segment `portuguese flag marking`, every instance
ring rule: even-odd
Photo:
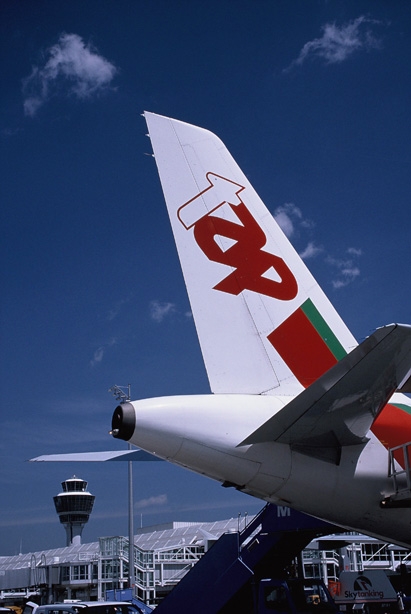
[[[286,320],[267,337],[270,342],[299,381],[305,388],[309,386],[324,373],[345,356],[346,352],[339,341],[315,306],[309,298]]]

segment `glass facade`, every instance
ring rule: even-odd
[[[134,545],[134,567],[135,587],[137,596],[145,601],[154,599],[156,595],[166,594],[191,568],[205,553],[205,545],[182,545],[178,547],[163,548],[156,550],[144,550]],[[128,567],[129,541],[123,537],[112,537],[99,539],[101,574],[99,593],[104,596],[106,591],[114,588],[119,589],[128,587]]]

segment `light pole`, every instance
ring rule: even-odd
[[[128,513],[129,529],[129,586],[132,590],[132,595],[134,596],[135,575],[134,572],[134,521],[133,498],[133,484],[132,461],[128,461],[128,489],[129,509]],[[109,390],[118,401],[122,402],[131,401],[131,385],[129,384],[126,386],[120,386],[114,385]],[[128,449],[132,450],[132,445],[129,442]],[[123,391],[127,389],[127,393]]]

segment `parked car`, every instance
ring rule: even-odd
[[[98,601],[82,602],[59,603],[39,606],[30,614],[140,614],[139,608],[128,602],[108,601]]]

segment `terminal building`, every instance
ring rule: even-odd
[[[61,548],[12,556],[0,556],[0,603],[5,605],[30,600],[46,603],[51,603],[68,599],[92,600],[105,598],[107,590],[128,587],[129,542],[126,537],[101,537],[98,542],[73,545]],[[204,523],[186,523],[174,522],[164,525],[140,529],[135,536],[135,594],[148,605],[158,603],[200,559],[223,533],[234,532],[244,528],[247,519],[233,519]],[[322,577],[326,584],[337,581],[342,565],[345,570],[361,572],[372,569],[382,569],[390,573],[396,571],[401,564],[411,565],[411,551],[360,535],[345,534],[317,539],[303,551],[302,560],[305,578]],[[340,539],[343,548],[337,547]]]
[[[106,591],[116,588],[122,589],[128,587],[129,540],[121,536],[100,538],[98,542],[71,545],[61,548],[12,556],[0,557],[0,603],[29,599],[49,603],[70,599],[92,600],[105,598]],[[134,540],[136,595],[147,603],[157,603],[187,573],[223,533],[236,531],[244,527],[246,519],[236,519],[204,523],[198,522],[188,523],[174,522],[149,528],[139,529]]]
[[[103,537],[96,542],[81,544],[81,532],[91,512],[95,497],[87,492],[87,481],[74,477],[63,482],[63,492],[54,498],[57,512],[67,532],[67,547],[10,556],[0,556],[0,605],[18,605],[30,600],[40,603],[52,603],[68,599],[91,600],[104,600],[108,590],[128,588],[129,571],[129,540],[124,536]],[[140,600],[152,605],[159,603],[205,554],[223,534],[251,531],[253,517],[240,517],[212,522],[175,522],[138,529],[134,537],[134,593]],[[401,547],[387,544],[376,539],[353,533],[346,533],[315,538],[303,551],[298,562],[305,578],[321,578],[329,585],[338,581],[340,570],[361,572],[373,569],[385,570],[388,574],[398,572],[399,567],[411,566],[411,551]],[[288,508],[277,508],[283,516],[290,512]]]

